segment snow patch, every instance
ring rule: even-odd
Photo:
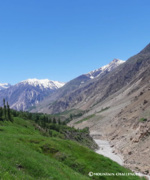
[[[9,88],[11,85],[8,83],[2,83],[4,84],[0,83],[0,90]]]
[[[40,79],[42,80],[36,79],[28,79],[26,80],[25,80],[19,83],[20,84],[24,84],[25,85],[26,84],[31,85],[35,87],[39,86],[41,88],[53,89],[57,89],[65,85],[66,84],[58,81],[54,81],[47,79]]]
[[[94,70],[86,74],[86,75],[92,79],[93,79],[100,76],[101,75],[107,72],[109,72],[117,67],[121,64],[125,62],[125,61],[118,59],[114,59],[113,61],[106,65],[101,67],[101,68]]]

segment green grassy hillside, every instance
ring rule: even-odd
[[[76,141],[66,139],[64,135],[61,131],[59,133],[53,129],[54,136],[48,134],[33,121],[29,120],[25,120],[19,117],[14,117],[13,122],[7,121],[0,121],[0,180],[28,180],[32,179],[41,180],[46,180],[50,179],[57,180],[84,180],[88,179],[117,180],[136,180],[140,179],[139,177],[129,176],[122,177],[120,176],[112,177],[108,176],[104,176],[96,177],[98,176],[89,177],[88,174],[89,172],[108,173],[113,173],[130,172],[130,171],[121,166],[107,158],[97,154],[93,151],[87,147]]]

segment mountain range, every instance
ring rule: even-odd
[[[144,49],[137,54],[131,57],[126,61],[115,59],[107,65],[86,74],[83,74],[65,84],[64,83],[58,87],[53,88],[46,85],[42,85],[39,81],[32,83],[33,80],[24,81],[5,89],[0,90],[0,101],[4,98],[8,101],[12,108],[20,110],[29,110],[33,112],[40,112],[50,114],[54,114],[64,112],[73,117],[68,125],[73,126],[76,128],[84,128],[88,126],[92,137],[109,140],[115,152],[121,154],[123,158],[125,166],[139,172],[150,174],[149,166],[150,162],[149,153],[150,155],[150,85],[150,43]],[[76,116],[76,112],[83,112],[80,117]]]
[[[80,95],[84,92],[85,89],[86,93],[90,87],[94,88],[91,85],[95,82],[104,77],[108,74],[114,70],[119,66],[125,62],[126,61],[118,60],[120,59],[115,59],[107,65],[104,66],[98,69],[82,75],[72,80],[67,83],[61,88],[56,91],[48,97],[47,96],[46,100],[41,103],[40,104],[40,105],[35,108],[37,109],[33,109],[33,113],[35,111],[46,113],[56,113],[63,112],[63,111],[74,107],[78,109],[79,108],[75,106],[77,105],[78,107],[78,103],[82,101],[84,96]],[[90,94],[91,96],[91,91]]]
[[[123,157],[125,166],[138,172],[141,172],[145,174],[150,174],[149,163],[150,165],[150,160],[149,156],[150,152],[150,90],[150,43],[146,47],[137,54],[131,57],[125,62],[120,64],[109,72],[108,70],[94,74],[97,70],[80,76],[65,84],[66,85],[56,91],[45,100],[40,103],[33,111],[36,111],[46,113],[54,113],[67,112],[73,115],[81,111],[85,113],[80,118],[74,118],[68,125],[80,128],[89,127],[91,135],[95,138],[108,139],[114,149],[114,152],[122,155]],[[100,68],[102,71],[104,68]]]
[[[47,79],[40,80],[36,79],[30,79],[26,80],[11,86],[6,84],[5,88],[1,89],[0,92],[0,105],[2,105],[2,99],[5,98],[5,100],[9,102],[11,108],[18,110],[26,111],[28,110],[37,104],[41,101],[47,96],[58,89],[58,88],[62,87],[65,83],[60,82],[56,81],[52,81]]]
[[[0,98],[1,104],[2,106],[2,99],[5,98],[7,102],[8,101],[9,101],[10,107],[17,110],[21,110],[25,111],[33,109],[34,107],[44,100],[49,102],[51,98],[54,98],[53,102],[56,98],[64,96],[67,92],[67,94],[83,86],[86,82],[90,82],[91,80],[100,76],[102,76],[108,73],[124,62],[124,61],[118,59],[114,59],[111,63],[98,69],[82,75],[67,83],[62,83],[57,81],[53,81],[46,79],[41,80],[35,79],[29,79],[16,84],[12,86],[9,84],[2,84],[0,94]],[[40,107],[42,107],[41,105],[40,103]],[[64,88],[60,88],[63,87],[64,85]]]

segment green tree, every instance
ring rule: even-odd
[[[48,120],[48,123],[52,123],[52,121],[50,117]]]
[[[3,97],[3,108],[5,105],[5,99]]]
[[[53,121],[53,123],[56,124],[56,120],[54,116]]]
[[[61,124],[60,117],[58,120],[58,124],[60,125]]]
[[[11,115],[10,108],[8,102],[7,103],[7,117],[10,122],[11,120]]]
[[[8,103],[7,101],[6,112],[6,119],[12,122],[13,122],[13,118],[12,117],[10,108]]]
[[[70,120],[74,119],[73,118],[73,115],[71,113],[70,115]]]
[[[0,109],[0,120],[3,120],[3,110],[1,106]]]
[[[6,120],[6,110],[5,99],[3,99],[3,115]]]
[[[4,105],[4,117],[6,121],[7,117],[6,119],[6,112],[7,114],[6,109],[6,105]]]

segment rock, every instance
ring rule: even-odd
[[[144,100],[143,105],[144,105],[149,102],[146,100]]]
[[[149,174],[149,170],[147,170],[143,173],[145,174]]]
[[[140,96],[143,95],[143,92],[140,92]]]
[[[131,151],[127,153],[130,155],[133,153]]]

